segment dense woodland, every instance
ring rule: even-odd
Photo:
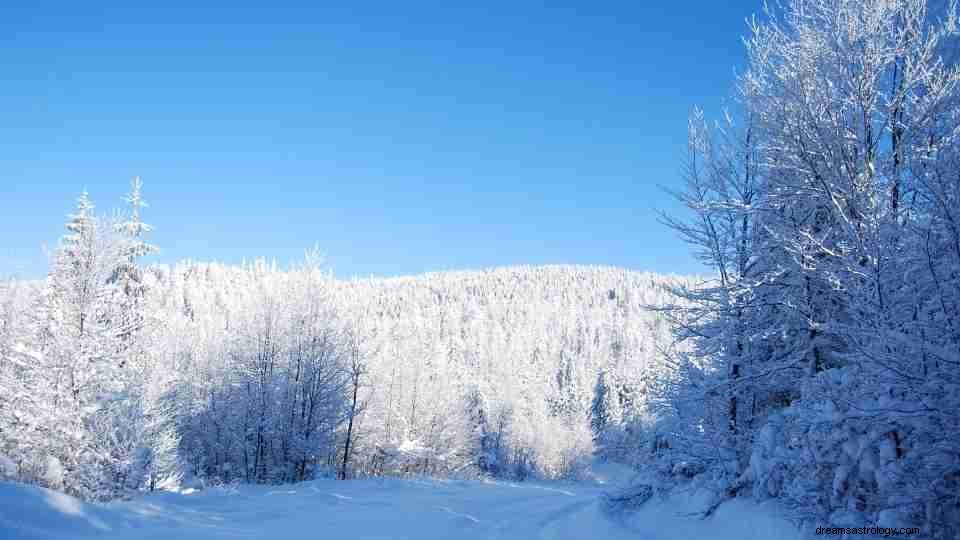
[[[627,453],[632,419],[641,417],[661,352],[673,342],[664,316],[647,307],[665,305],[668,288],[693,281],[602,267],[514,267],[481,272],[434,273],[417,277],[342,281],[323,271],[313,251],[299,265],[283,269],[262,260],[242,267],[186,262],[171,267],[138,265],[138,259],[154,250],[142,237],[150,228],[140,220],[140,183],[135,181],[125,217],[95,218],[87,195],[81,196],[45,283],[7,283],[3,314],[3,451],[10,474],[88,498],[109,499],[137,489],[153,489],[185,482],[291,482],[328,474],[340,476],[407,474],[556,478],[578,477],[597,446]]]
[[[732,497],[777,498],[799,521],[845,526],[919,527],[928,538],[955,538],[960,532],[960,76],[955,8],[922,0],[793,0],[752,20],[746,39],[747,63],[719,122],[693,112],[682,185],[670,186],[689,213],[662,217],[706,264],[705,278],[666,277],[601,267],[522,267],[388,279],[336,281],[310,252],[301,264],[283,269],[263,261],[239,267],[185,262],[169,267],[142,263],[153,251],[141,213],[140,182],[135,181],[124,212],[101,218],[85,194],[79,199],[44,282],[6,282],[0,290],[0,464],[4,475],[100,500],[187,483],[288,482],[321,476],[399,475],[576,478],[593,455],[631,463],[642,473],[642,485],[617,500],[629,504],[688,484],[713,490],[716,507]]]
[[[747,68],[738,78],[728,114],[718,123],[707,122],[699,112],[692,115],[685,186],[676,189],[691,215],[664,218],[714,271],[714,279],[677,293],[693,305],[670,310],[678,336],[692,347],[677,360],[668,389],[658,397],[661,412],[655,431],[660,477],[705,471],[717,493],[717,504],[733,496],[782,499],[800,518],[844,528],[876,523],[889,527],[920,527],[928,537],[955,538],[960,534],[960,238],[960,78],[955,5],[914,0],[796,0],[754,22],[746,39]]]

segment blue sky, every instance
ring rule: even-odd
[[[675,184],[684,147],[686,115],[695,104],[714,112],[731,87],[734,69],[742,65],[745,19],[760,6],[759,0],[723,2],[673,2],[489,3],[483,7],[458,7],[456,2],[400,3],[271,2],[255,8],[239,2],[212,4],[165,2],[161,9],[92,2],[6,2],[0,9],[0,148],[0,275],[42,276],[47,266],[43,246],[54,246],[79,192],[85,187],[103,212],[119,205],[133,174],[142,176],[162,262],[186,258],[232,262],[263,256],[285,263],[300,258],[304,249],[317,244],[337,276],[406,274],[438,270],[544,263],[608,264],[653,271],[697,272],[688,249],[656,220],[655,210],[676,208],[657,186]]]

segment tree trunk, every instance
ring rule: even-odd
[[[353,392],[350,417],[349,418],[347,435],[345,441],[344,452],[341,469],[339,476],[340,481],[347,479],[347,469],[349,461],[353,426],[356,413],[360,373],[355,372],[353,379]]]

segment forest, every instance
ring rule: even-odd
[[[919,528],[926,538],[948,539],[960,536],[960,74],[956,4],[909,0],[793,0],[755,17],[744,40],[747,62],[716,121],[698,108],[690,115],[682,184],[666,186],[687,212],[660,217],[705,265],[701,276],[667,276],[602,266],[521,266],[393,278],[335,279],[315,249],[291,266],[260,260],[238,266],[202,262],[144,263],[154,252],[139,177],[117,213],[98,215],[88,194],[80,195],[43,281],[6,280],[0,288],[0,476],[52,488],[91,501],[108,501],[145,491],[237,483],[282,484],[317,478],[420,476],[447,478],[577,479],[595,456],[629,465],[640,473],[636,485],[613,502],[629,507],[684,487],[697,486],[714,494],[706,516],[733,499],[777,500],[799,523]]]
[[[155,489],[185,481],[283,483],[327,475],[349,477],[392,474],[465,475],[488,474],[513,478],[575,478],[599,443],[612,451],[629,452],[630,420],[644,415],[648,385],[671,338],[665,317],[647,308],[663,304],[669,287],[693,281],[604,267],[513,267],[480,272],[439,273],[407,278],[337,280],[323,270],[316,250],[306,252],[303,262],[285,270],[264,260],[241,266],[188,262],[140,267],[137,260],[155,249],[142,238],[151,228],[140,220],[140,182],[135,180],[125,218],[96,218],[85,194],[72,215],[46,283],[8,283],[4,291],[4,454],[16,476],[95,500],[109,500],[135,489]]]

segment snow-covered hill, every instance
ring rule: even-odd
[[[475,468],[499,477],[569,478],[575,476],[602,437],[605,448],[636,448],[635,440],[623,442],[627,424],[644,414],[649,391],[665,368],[662,351],[673,343],[667,319],[649,307],[676,301],[667,289],[694,279],[599,266],[520,266],[380,279],[337,280],[315,267],[280,269],[262,261],[243,266],[183,262],[172,269],[154,268],[149,311],[166,324],[154,349],[160,374],[176,374],[160,385],[190,398],[181,428],[181,456],[204,475],[226,482],[253,480],[254,473],[243,456],[265,453],[248,445],[258,437],[246,431],[263,423],[263,431],[286,434],[298,394],[298,359],[305,343],[331,342],[330,321],[337,319],[348,327],[365,366],[358,400],[365,405],[353,428],[358,435],[351,460],[357,474],[414,473],[440,477]],[[289,468],[271,455],[271,464],[259,475],[289,481]],[[272,381],[246,380],[261,369],[272,374]],[[295,447],[300,443],[280,438],[273,448]],[[342,445],[313,451],[322,459]],[[251,403],[247,382],[260,397]],[[221,407],[228,402],[234,414],[223,415]],[[275,348],[257,352],[267,342]]]

